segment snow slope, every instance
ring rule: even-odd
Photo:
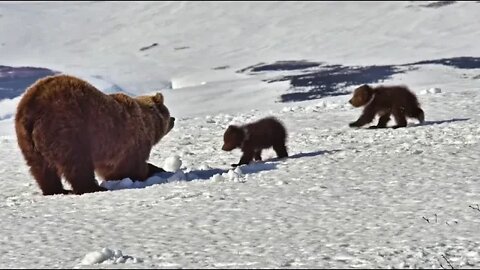
[[[280,101],[280,95],[301,89],[286,79],[270,83],[272,79],[316,69],[266,71],[255,73],[239,72],[250,66],[284,60],[304,60],[349,66],[398,65],[445,58],[480,57],[478,42],[480,4],[472,2],[459,2],[442,6],[421,2],[376,2],[364,3],[322,2],[229,2],[149,2],[13,3],[1,2],[0,7],[0,65],[41,67],[86,78],[105,92],[122,91],[135,95],[161,90],[173,115],[177,117],[176,126],[152,151],[150,161],[171,171],[151,178],[145,183],[133,183],[126,179],[103,184],[113,191],[77,196],[41,196],[17,146],[12,122],[16,97],[0,100],[0,170],[2,189],[0,196],[0,268],[273,268],[450,268],[478,268],[480,264],[480,195],[478,164],[480,149],[479,67],[430,63],[408,66],[373,84],[406,84],[417,94],[426,114],[426,123],[419,125],[413,121],[404,129],[369,130],[348,128],[348,123],[356,119],[361,112],[348,104],[349,95],[327,95],[323,98],[285,103]],[[289,133],[288,147],[290,158],[277,161],[272,150],[264,151],[262,162],[230,170],[230,164],[238,161],[241,151],[221,152],[223,133],[228,124],[249,122],[268,115],[277,116],[284,122]],[[345,94],[356,86],[345,83]]]
[[[400,64],[432,59],[479,55],[477,17],[480,7],[476,2],[461,2],[438,8],[426,8],[422,2],[370,2],[366,3],[338,2],[265,2],[261,3],[221,2],[98,2],[4,3],[0,5],[1,22],[0,35],[5,38],[0,42],[0,51],[3,66],[38,66],[76,75],[99,76],[134,94],[161,89],[190,87],[205,84],[203,90],[208,88],[209,94],[202,94],[203,99],[180,91],[168,97],[174,113],[179,116],[193,116],[199,113],[194,107],[218,108],[219,102],[213,98],[220,95],[226,99],[239,101],[244,106],[233,106],[235,111],[259,108],[259,103],[248,105],[252,98],[238,94],[239,84],[250,90],[265,87],[254,83],[243,83],[243,79],[251,82],[251,77],[236,71],[261,62],[268,63],[279,60],[297,60],[324,61],[331,64],[366,65]],[[276,94],[258,90],[256,99],[273,107]],[[159,45],[146,50],[140,50],[155,43]],[[202,106],[191,106],[201,102]]]

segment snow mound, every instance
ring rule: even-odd
[[[420,94],[424,95],[427,94],[435,94],[442,93],[442,90],[440,88],[434,87],[433,88],[425,89],[420,92]]]
[[[168,157],[164,162],[163,169],[170,172],[175,172],[179,170],[182,164],[182,162],[179,156],[178,155],[174,155],[176,156]]]
[[[82,265],[108,264],[131,263],[141,263],[142,261],[141,259],[123,254],[121,250],[114,250],[107,248],[103,248],[102,251],[94,251],[86,254],[84,258],[82,259],[81,264]]]
[[[215,182],[221,182],[228,181],[241,183],[245,182],[244,177],[244,172],[243,172],[241,167],[236,167],[235,169],[231,169],[227,172],[223,173],[219,173],[214,175],[209,179]]]

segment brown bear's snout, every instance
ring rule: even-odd
[[[351,98],[348,102],[353,105],[352,100]]]
[[[231,145],[227,144],[225,144],[222,146],[222,150],[225,151],[230,151],[234,149],[235,147]]]
[[[175,117],[170,117],[169,127],[169,131],[170,130],[174,127]]]

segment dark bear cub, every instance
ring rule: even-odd
[[[381,86],[373,88],[367,85],[362,85],[354,90],[353,97],[348,101],[355,107],[365,106],[362,114],[358,120],[349,124],[350,127],[360,127],[372,121],[378,113],[380,117],[377,126],[371,126],[368,128],[385,128],[393,113],[396,123],[397,124],[391,128],[407,127],[407,122],[406,117],[415,118],[422,124],[424,121],[424,112],[420,107],[419,103],[415,94],[410,91],[406,86]]]
[[[242,150],[243,154],[238,164],[231,164],[234,167],[244,164],[249,164],[254,159],[257,161],[261,160],[261,150],[273,147],[274,150],[279,158],[288,157],[286,146],[286,141],[287,133],[285,128],[280,121],[273,117],[267,117],[252,123],[241,126],[230,125],[224,133],[224,144],[221,149],[225,151],[230,151],[236,148],[240,148]]]

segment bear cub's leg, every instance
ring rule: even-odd
[[[276,144],[278,145],[274,145],[273,148],[276,153],[278,158],[283,158],[288,157],[288,155],[286,147],[284,144]]]
[[[387,124],[390,120],[390,113],[389,113],[382,115],[379,119],[379,121],[376,126],[370,126],[369,129],[386,128]]]
[[[262,150],[256,150],[255,153],[254,160],[256,161],[260,161],[262,160],[261,155]]]
[[[233,168],[234,167],[235,167],[246,164],[247,165],[253,160],[255,153],[253,150],[247,149],[249,150],[243,150],[243,154],[238,164],[231,164]]]
[[[407,122],[406,118],[405,113],[404,111],[398,108],[394,108],[393,110],[393,114],[396,122],[397,124],[391,128],[393,128],[396,129],[401,127],[405,127],[407,126]]]

